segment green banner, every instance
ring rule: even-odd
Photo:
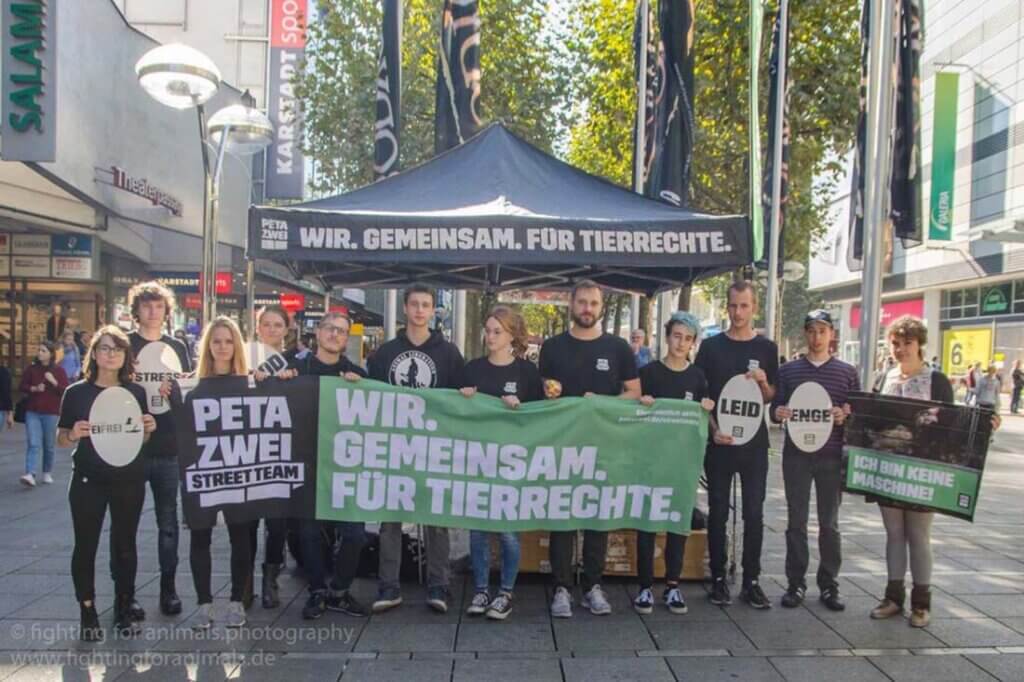
[[[896,501],[926,507],[948,514],[973,521],[981,480],[981,472],[975,469],[900,455],[873,449],[848,446],[844,449],[845,471],[845,489]]]
[[[952,239],[953,202],[956,150],[958,83],[958,73],[940,73],[935,74],[935,99],[933,129],[931,189],[930,199],[929,240],[949,241]]]
[[[524,404],[512,411],[496,398],[482,395],[466,398],[453,389],[412,390],[367,380],[355,383],[324,377],[320,381],[318,468],[316,518],[329,520],[394,521],[494,531],[613,529],[627,528],[688,533],[707,439],[707,415],[697,402],[659,399],[650,407],[612,397],[568,398]]]

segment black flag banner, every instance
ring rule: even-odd
[[[441,153],[469,139],[479,131],[481,124],[478,108],[479,104],[481,72],[480,67],[480,24],[478,0],[445,0],[442,15],[436,91],[435,122],[435,153]]]
[[[182,504],[186,523],[193,529],[207,528],[216,524],[218,512],[222,512],[227,523],[237,523],[263,518],[313,518],[315,513],[318,409],[309,407],[310,395],[319,395],[318,377],[300,377],[287,381],[270,379],[251,388],[248,377],[214,377],[200,380],[183,401],[174,399],[178,429],[179,463],[182,486]]]
[[[644,89],[644,110],[643,114],[644,144],[641,178],[634,178],[634,184],[639,180],[640,187],[633,186],[634,191],[645,193],[655,157],[656,117],[656,95],[659,81],[663,78],[663,72],[658,68],[665,64],[658,56],[659,43],[655,42],[655,35],[652,29],[652,13],[648,4],[647,16],[643,16],[644,2],[637,2],[635,11],[634,30],[634,69],[635,87]],[[639,129],[635,129],[633,136],[634,161],[638,153]],[[643,22],[646,22],[648,40],[645,49],[643,43]],[[642,86],[641,76],[645,76]]]
[[[770,85],[768,111],[768,144],[763,178],[762,197],[765,241],[767,245],[771,244],[771,224],[773,205],[773,187],[776,111],[778,94],[778,79],[781,21],[781,8],[776,14],[773,30],[769,66]],[[780,200],[780,233],[777,266],[778,273],[781,277],[785,260],[784,236],[785,232],[785,212],[788,201],[788,185],[790,150],[790,132],[788,114],[789,71],[787,67],[785,93],[783,101],[781,183]],[[760,268],[767,269],[769,246],[765,246],[765,259],[757,264]],[[788,34],[786,51],[788,67]]]
[[[891,137],[893,141],[892,164],[889,175],[889,191],[884,199],[892,224],[892,231],[907,249],[922,241],[921,206],[920,81],[920,59],[923,46],[921,0],[896,0],[894,15],[890,19],[898,40],[892,66],[897,81],[893,84],[896,106]],[[856,143],[851,187],[850,244],[847,254],[848,267],[852,270],[862,270],[864,228],[867,125],[868,70],[871,0],[864,0],[861,21],[861,79],[859,91],[859,110],[856,129]],[[891,246],[891,235],[883,234],[883,241]],[[891,253],[886,259],[891,262]]]
[[[677,206],[688,206],[689,180],[692,160],[694,128],[693,107],[694,81],[693,69],[694,21],[694,0],[660,1],[658,13],[660,36],[658,52],[658,75],[656,79],[654,147],[652,164],[645,192],[647,196],[660,199]]]
[[[382,42],[376,85],[376,119],[374,127],[374,177],[378,179],[397,173],[400,168],[400,154],[401,70],[401,0],[383,0],[383,19]]]

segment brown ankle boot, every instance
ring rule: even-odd
[[[886,587],[885,596],[881,602],[870,613],[872,619],[883,619],[902,614],[906,595],[904,581],[901,580],[897,581],[889,581]]]
[[[911,627],[922,628],[926,627],[930,622],[931,594],[930,585],[916,585],[915,583],[911,591],[911,612],[910,623]]]

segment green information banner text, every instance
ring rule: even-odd
[[[956,152],[958,82],[958,73],[940,73],[935,74],[935,97],[932,152],[932,169],[930,203],[929,240],[948,241],[952,240],[953,199]]]
[[[470,399],[453,390],[412,390],[366,380],[354,383],[323,376],[320,383],[317,519],[360,521],[396,521],[494,531],[613,529],[627,528],[688,533],[707,437],[707,415],[697,402],[659,399],[648,409],[637,402],[608,397],[570,398],[524,404],[514,411],[495,398],[478,394]]]
[[[859,447],[847,446],[844,451],[845,467],[845,489],[896,501],[930,508],[936,511],[973,521],[980,486],[981,472],[974,469]]]

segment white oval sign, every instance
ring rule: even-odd
[[[756,382],[745,375],[736,375],[727,382],[721,393],[717,406],[717,417],[720,430],[725,435],[732,436],[734,445],[744,445],[756,436],[764,420],[764,406],[762,393]]]
[[[281,353],[269,346],[258,341],[253,341],[249,343],[249,366],[251,370],[257,371],[262,371],[270,375],[274,375],[278,372],[287,368],[287,361]]]
[[[832,403],[829,394],[821,385],[815,382],[805,382],[796,388],[790,398],[788,406],[794,414],[786,423],[786,429],[790,439],[797,448],[804,452],[813,453],[821,449],[831,436],[833,421],[831,413]]]
[[[134,395],[123,387],[113,386],[101,391],[91,406],[89,414],[90,434],[90,441],[98,456],[109,465],[116,467],[126,466],[135,460],[142,448],[144,433],[142,419],[142,412]]]
[[[164,380],[178,378],[182,373],[182,367],[179,357],[172,347],[160,341],[150,343],[143,347],[137,357],[135,381],[145,389],[149,412],[154,415],[164,414],[170,410],[170,403],[160,395],[159,389]]]

